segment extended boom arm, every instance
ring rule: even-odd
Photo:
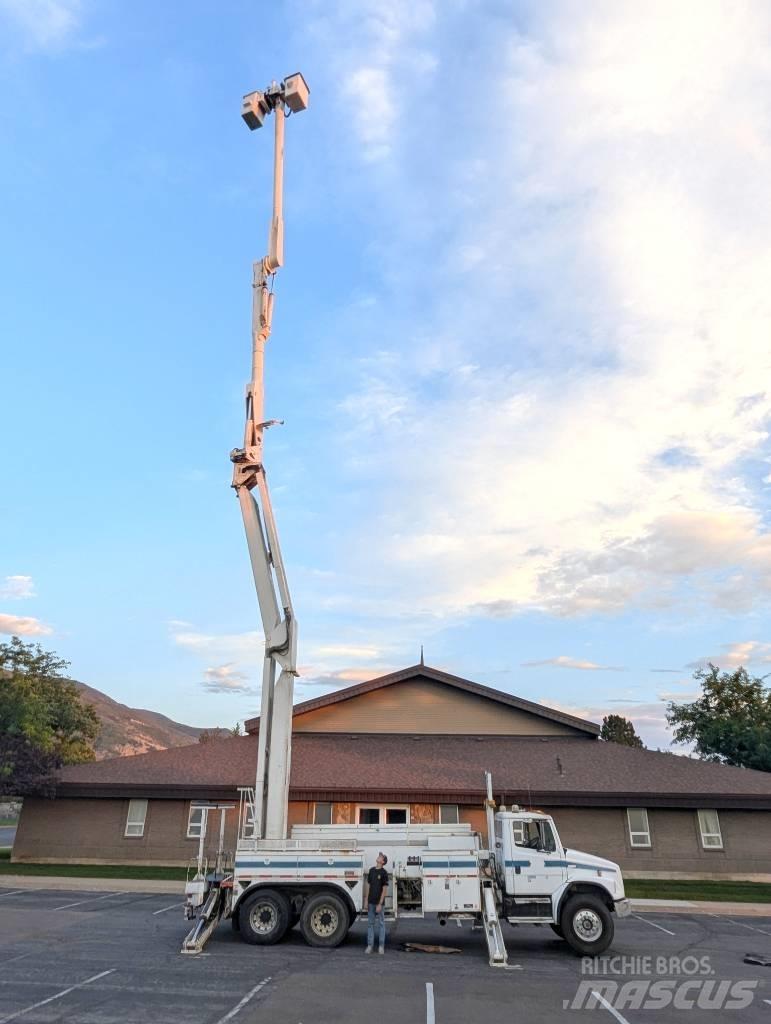
[[[256,92],[244,97],[242,116],[250,128],[259,128],[270,111],[275,116],[275,142],[273,188],[273,208],[267,256],[254,264],[252,328],[252,375],[246,390],[246,421],[243,447],[230,452],[234,468],[232,483],[240,504],[265,638],[254,818],[254,835],[258,838],[279,839],[286,838],[294,678],[297,674],[297,630],[263,462],[263,431],[277,421],[264,420],[264,351],[271,332],[273,306],[272,277],[283,262],[283,217],[282,213],[284,129],[286,110],[299,111],[307,106],[308,88],[300,74],[287,77],[279,86],[274,82],[264,93]]]

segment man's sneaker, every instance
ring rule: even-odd
[[[380,946],[379,949],[379,954],[383,955],[385,951],[385,950],[383,946]]]
[[[373,947],[371,946],[367,946],[365,950],[365,954],[370,955],[373,951]]]

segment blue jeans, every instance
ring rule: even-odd
[[[377,920],[379,927],[379,946],[384,949],[385,943],[386,931],[384,913],[383,909],[378,913],[376,908],[376,904],[368,903],[367,947],[374,947],[374,935],[375,923]]]

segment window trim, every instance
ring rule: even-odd
[[[460,823],[459,810],[459,806],[456,802],[455,804],[438,804],[438,812],[439,824],[456,825]],[[444,821],[442,818],[442,807],[455,807],[455,819],[452,821]]]
[[[410,825],[410,808],[409,804],[392,804],[394,803],[378,804],[365,803],[356,805],[355,818],[355,824],[359,826],[359,814],[361,810],[379,810],[381,819],[376,827],[387,825],[385,818],[387,810],[404,810],[406,813],[406,820],[405,825]]]
[[[314,801],[313,806],[313,824],[324,825],[333,824],[333,801]],[[329,822],[318,822],[316,819],[316,810],[319,804],[328,805],[330,809],[330,818]]]
[[[142,798],[131,798],[128,802],[127,814],[124,829],[124,838],[144,838],[149,800]],[[132,807],[139,804],[144,805],[141,818],[137,817],[132,818]],[[128,831],[132,828],[138,827],[141,831]]]
[[[701,844],[701,848],[706,851],[722,851],[724,847],[722,835],[722,831],[719,818],[719,812],[713,808],[703,808],[697,810],[697,821],[699,829]],[[702,815],[707,813],[714,814],[717,824],[717,832],[706,832],[704,826]],[[719,841],[717,844],[709,844],[704,841],[711,837],[717,837]]]
[[[200,839],[203,830],[204,808],[200,805],[196,806],[192,802],[189,807],[188,821],[187,825],[186,838],[191,839]],[[190,827],[194,824],[192,820],[194,812],[199,812],[201,817],[197,832],[192,832]]]
[[[628,807],[626,811],[628,835],[630,846],[634,849],[648,849],[652,848],[652,844],[650,824],[647,808],[641,807]],[[635,829],[632,828],[631,812],[641,812],[644,816],[646,826],[645,830]],[[645,837],[643,842],[636,841],[636,837]]]

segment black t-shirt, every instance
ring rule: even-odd
[[[372,866],[368,873],[368,883],[369,887],[368,896],[368,903],[376,905],[380,902],[383,890],[388,884],[388,872],[383,868]]]

